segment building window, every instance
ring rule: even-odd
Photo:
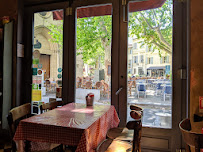
[[[153,47],[151,46],[152,47],[146,46],[146,52],[150,52],[153,51]]]
[[[131,68],[131,64],[132,60],[128,60],[128,68]]]
[[[140,68],[139,66],[138,73],[140,75],[144,75],[144,73],[143,68]]]
[[[146,64],[153,64],[153,57],[149,57],[147,58],[146,59]]]
[[[132,54],[132,49],[130,49],[130,54]]]
[[[165,57],[161,57],[160,63],[169,63],[169,56],[163,56]]]
[[[142,55],[140,55],[140,63],[144,63],[144,56]]]
[[[133,49],[137,49],[137,43],[134,43],[133,45]]]
[[[136,74],[136,68],[134,68],[134,74]]]
[[[134,63],[138,63],[138,56],[134,56]]]
[[[144,48],[144,43],[143,40],[140,44],[140,48]]]

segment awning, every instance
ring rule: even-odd
[[[78,8],[77,11],[77,18],[89,17],[94,16],[98,16],[111,15],[112,13],[112,5],[105,5],[101,6],[96,6],[90,7]],[[147,0],[149,1],[132,2],[129,3],[129,12],[133,12],[140,11],[144,10],[153,9],[160,7],[164,4],[166,0]],[[56,20],[62,20],[63,18],[63,11],[54,11],[53,14],[53,19]]]
[[[147,68],[147,70],[151,70],[156,69],[157,70],[161,69],[165,69],[165,66],[155,66]]]

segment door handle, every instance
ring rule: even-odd
[[[121,91],[123,88],[124,87],[120,87],[116,92],[115,94],[118,95]]]

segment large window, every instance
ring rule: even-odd
[[[77,18],[76,25],[77,32],[76,35],[76,84],[76,88],[75,101],[78,103],[86,103],[85,96],[89,93],[94,93],[94,98],[95,104],[111,104],[111,53],[112,21],[112,15],[105,15],[103,16],[97,16],[85,17]],[[94,6],[94,8],[99,9],[106,6],[111,8],[111,5],[103,5],[101,6]],[[78,8],[77,13],[79,14],[83,8]],[[131,61],[129,61],[129,67],[131,67]],[[132,50],[130,49],[129,53],[132,53]]]
[[[32,76],[32,105],[38,105],[32,109],[34,113],[38,113],[39,109],[36,107],[43,103],[46,103],[58,100],[61,100],[62,96],[62,80],[63,58],[63,20],[55,20],[54,15],[53,15],[55,11],[50,11],[48,12],[40,12],[34,14],[34,37],[33,52],[32,67],[33,71]]]
[[[171,78],[172,70],[172,60],[168,60],[172,57],[172,17],[172,0],[167,0],[162,7],[154,9],[140,11],[129,13],[129,31],[128,35],[130,40],[128,46],[132,45],[138,55],[138,57],[135,52],[127,57],[129,61],[131,56],[134,56],[134,61],[135,65],[133,73],[128,74],[129,77],[128,82],[128,90],[130,90],[128,93],[128,106],[131,104],[135,104],[144,108],[143,121],[143,126],[157,127],[162,128],[171,128],[171,115],[172,93],[172,82]],[[163,63],[167,63],[168,64],[163,66]],[[146,48],[146,51],[143,51],[143,48]],[[130,120],[129,114],[127,119]],[[139,55],[139,61],[137,60]],[[138,69],[136,74],[136,68]],[[131,84],[137,84],[135,85],[129,85]],[[136,46],[139,44],[139,47]]]

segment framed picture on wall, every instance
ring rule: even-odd
[[[108,65],[107,68],[107,75],[111,75],[111,65]]]

